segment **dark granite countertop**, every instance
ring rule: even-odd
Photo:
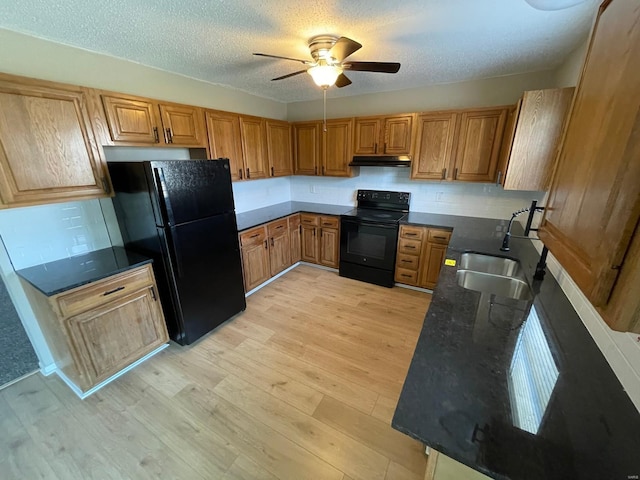
[[[17,274],[47,296],[52,296],[57,294],[151,262],[150,258],[127,250],[121,247],[111,247],[72,257],[50,262],[16,271]]]
[[[530,240],[512,239],[509,256],[519,260],[534,294],[533,301],[519,301],[468,290],[457,285],[456,277],[457,267],[443,266],[416,348],[392,422],[393,427],[456,460],[496,479],[532,480],[627,479],[640,475],[640,415],[560,287],[549,272],[543,281],[533,281],[532,277],[539,255]],[[501,255],[499,249],[507,221],[411,213],[404,223],[452,228],[453,232],[446,258],[458,260],[465,250]],[[513,233],[522,233],[520,226],[515,224]]]
[[[237,214],[236,215],[238,231],[242,231],[262,224],[300,212],[304,212],[328,215],[340,215],[354,208],[353,206],[323,204],[304,202],[285,202],[273,205],[266,207]]]

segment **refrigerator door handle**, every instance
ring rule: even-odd
[[[178,278],[181,278],[183,275],[181,264],[182,264],[179,254],[179,247],[175,230],[172,228],[166,230],[166,237],[167,247],[170,262],[173,266],[175,272]]]
[[[169,196],[166,192],[166,182],[162,168],[154,168],[154,173],[156,177],[156,184],[157,182],[159,196],[161,200],[161,206],[164,207],[164,216],[168,225],[170,226],[174,224],[174,220],[173,211],[171,205],[171,201]]]

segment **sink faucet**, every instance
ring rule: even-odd
[[[506,252],[510,251],[510,238],[525,238],[536,239],[529,236],[530,231],[537,231],[537,229],[531,228],[533,217],[536,211],[543,211],[545,207],[537,207],[537,200],[533,200],[530,207],[523,208],[512,213],[512,216],[509,222],[507,232],[504,237],[500,250]],[[529,215],[525,229],[525,234],[522,236],[515,236],[511,234],[512,223],[515,218],[525,212],[529,212]]]

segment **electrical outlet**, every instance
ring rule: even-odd
[[[312,184],[311,186],[310,184],[310,193],[315,194],[317,193],[316,187],[317,186]]]
[[[436,192],[436,202],[442,202],[444,193],[442,192]]]

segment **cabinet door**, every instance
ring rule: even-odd
[[[289,122],[284,122],[272,120],[266,120],[267,147],[269,167],[269,175],[272,177],[285,176],[289,176],[293,174],[293,168],[291,142],[291,128]]]
[[[209,140],[209,146],[212,158],[228,158],[230,163],[231,177],[233,181],[244,179],[244,171],[240,122],[239,116],[234,114],[222,112],[207,111],[206,116],[207,128]]]
[[[411,152],[411,143],[413,120],[413,115],[401,115],[403,116],[386,117],[384,120],[384,153],[390,155],[409,155]]]
[[[63,201],[103,196],[109,191],[109,183],[101,150],[96,141],[87,106],[86,92],[78,87],[65,88],[56,84],[33,82],[28,83],[16,82],[12,77],[0,75],[0,194],[4,205],[16,206]]]
[[[320,264],[334,268],[338,268],[339,262],[339,253],[340,245],[339,230],[332,228],[320,228],[320,251],[319,262]]]
[[[461,115],[453,179],[463,181],[486,182],[494,182],[496,178],[500,148],[508,110],[504,109],[469,111],[465,111]]]
[[[266,241],[256,244],[247,245],[241,247],[245,285],[245,291],[249,291],[268,280],[270,276],[268,245],[268,241]]]
[[[446,255],[447,245],[439,244],[428,242],[426,245],[419,285],[425,288],[433,289],[437,282],[440,271]]]
[[[270,237],[269,257],[270,271],[271,277],[276,275],[291,265],[290,258],[290,248],[289,233],[285,230],[279,235]]]
[[[352,175],[352,169],[348,165],[352,159],[352,145],[353,119],[345,120],[328,120],[326,126],[327,130],[324,133],[324,160],[322,168],[322,175],[329,176],[348,177]]]
[[[312,263],[319,263],[319,237],[317,233],[318,228],[314,226],[303,225],[301,227],[301,260]]]
[[[159,130],[155,105],[150,100],[129,98],[109,95],[102,95],[102,100],[111,137],[115,143],[158,144],[164,136]]]
[[[519,106],[515,130],[509,151],[509,160],[503,185],[506,190],[542,191],[547,189],[557,152],[558,144],[566,116],[573,97],[574,88],[526,91]],[[504,141],[509,143],[507,134]]]
[[[267,177],[266,138],[264,119],[256,117],[240,116],[241,133],[246,179],[258,179]]]
[[[168,335],[154,287],[148,287],[80,315],[66,319],[65,324],[81,363],[88,378],[88,383],[93,385],[107,378],[168,341]]]
[[[294,137],[294,165],[296,175],[318,175],[318,168],[321,164],[321,122],[306,122],[293,125]]]
[[[539,236],[595,307],[607,304],[640,217],[640,77],[637,60],[640,56],[640,9],[635,1],[610,1],[601,7],[567,125],[551,190]],[[620,288],[632,288],[629,284]]]
[[[300,214],[296,214],[288,217],[288,222],[290,237],[290,258],[291,264],[298,263],[301,259],[301,239]]]
[[[159,109],[162,122],[164,138],[167,144],[186,146],[199,147],[206,145],[206,133],[204,125],[204,114],[201,108],[185,105],[163,104],[159,104]]]
[[[457,115],[453,113],[445,113],[441,114],[420,115],[417,120],[416,152],[412,160],[412,166],[411,179],[426,179],[443,180],[447,178],[447,171],[452,159],[454,143],[454,138]]]
[[[382,123],[382,117],[376,117],[374,118],[356,118],[355,123],[354,145],[353,154],[356,155],[375,155],[382,152],[382,145],[378,146],[380,140]],[[378,150],[380,147],[380,152]]]

